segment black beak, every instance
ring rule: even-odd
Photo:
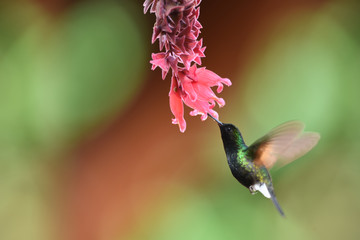
[[[207,115],[211,118],[218,123],[219,126],[222,126],[224,124],[218,120],[208,113]]]

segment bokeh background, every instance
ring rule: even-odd
[[[201,3],[200,21],[204,27],[201,36],[207,49],[203,65],[220,75],[231,79],[234,84],[220,95],[228,103],[219,111],[221,121],[237,124],[249,144],[273,127],[287,120],[299,119],[305,122],[308,130],[321,132],[322,139],[314,150],[299,160],[272,173],[278,199],[288,217],[282,219],[270,201],[258,194],[253,196],[232,177],[227,165],[218,127],[213,121],[200,122],[199,117],[190,117],[186,108],[187,131],[182,135],[176,126],[171,124],[171,114],[168,103],[169,79],[162,81],[160,70],[150,71],[150,52],[158,52],[158,45],[150,43],[152,27],[155,21],[154,14],[143,15],[142,1],[108,0],[2,0],[0,4],[0,240],[129,240],[208,239],[360,239],[360,150],[360,94],[360,0],[337,0],[207,1]]]

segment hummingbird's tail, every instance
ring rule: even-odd
[[[267,198],[271,198],[272,201],[275,206],[280,214],[284,217],[285,217],[284,213],[281,208],[276,198],[273,187],[271,181],[267,183],[258,183],[253,185],[249,188],[251,192],[259,191],[260,192]]]
[[[272,188],[269,188],[270,196],[271,194],[271,199],[276,208],[280,214],[284,217],[285,217],[285,215],[278,202],[274,192]]]

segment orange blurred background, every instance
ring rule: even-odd
[[[272,173],[279,201],[288,217],[284,219],[280,218],[270,202],[259,195],[252,196],[231,176],[222,147],[219,131],[212,121],[201,122],[199,117],[190,117],[186,108],[187,131],[181,135],[177,126],[171,124],[172,115],[168,104],[169,79],[161,80],[160,70],[151,71],[150,58],[151,52],[158,52],[158,42],[151,46],[151,31],[156,17],[152,14],[143,15],[142,1],[103,1],[17,0],[0,3],[0,47],[1,115],[0,160],[2,166],[0,212],[0,239],[67,239],[71,240],[150,239],[240,239],[245,238],[290,239],[358,239],[360,235],[357,225],[360,214],[358,186],[360,168],[358,146],[360,134],[357,125],[360,119],[359,107],[360,21],[359,15],[360,5],[357,1],[315,0],[231,1],[202,1],[199,21],[204,27],[201,35],[207,48],[202,66],[232,80],[233,85],[220,94],[228,104],[222,109],[218,109],[221,121],[233,123],[238,126],[249,144],[274,126],[291,119],[299,119],[307,123],[307,130],[319,131],[322,136],[319,146],[301,160]]]

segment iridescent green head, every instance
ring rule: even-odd
[[[236,148],[237,149],[240,147],[244,146],[244,142],[240,132],[238,128],[232,124],[229,124],[223,123],[218,120],[209,114],[207,115],[209,116],[217,122],[220,128],[221,134],[225,149],[228,150]]]
[[[241,134],[237,127],[231,124],[221,124],[223,125],[219,125],[221,132],[222,139],[224,143],[224,145],[231,147],[240,147],[238,146],[242,145],[243,141]]]

